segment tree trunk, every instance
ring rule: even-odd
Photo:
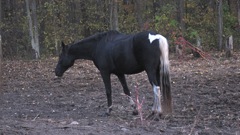
[[[2,30],[0,27],[0,59],[4,58],[3,57],[2,46],[1,42],[2,44]],[[2,9],[2,0],[0,0],[0,23],[4,23],[2,21],[2,14],[3,16]],[[1,76],[1,75],[0,73],[0,78]],[[1,62],[0,65],[1,67]],[[1,68],[0,71],[1,72]]]
[[[222,50],[222,45],[223,43],[222,44],[223,39],[222,34],[223,36],[223,13],[222,4],[222,0],[219,0],[218,5],[218,49],[221,50]]]
[[[2,45],[1,34],[0,37],[0,89],[1,91],[2,83],[2,61],[3,57],[2,52]],[[0,0],[0,2],[1,2],[1,1]],[[1,13],[0,12],[0,14],[1,14]]]
[[[110,0],[110,29],[115,30],[119,30],[118,23],[118,4],[117,0]]]
[[[2,32],[0,28],[0,91],[2,88],[2,61],[3,57],[2,48],[2,37],[1,39]],[[2,23],[2,0],[0,0],[0,23]]]
[[[143,24],[143,15],[142,17],[143,13],[143,0],[135,0],[135,13],[138,24],[139,29],[142,31],[144,29]]]
[[[238,26],[240,26],[240,0],[237,1],[237,6],[238,18]]]
[[[32,2],[31,5],[32,14],[30,10],[30,5],[29,0],[25,0],[26,4],[27,11],[27,15],[29,24],[29,33],[30,35],[32,48],[35,54],[35,58],[38,59],[40,58],[39,43],[39,39],[37,23],[36,7],[36,1],[34,0],[30,2]]]
[[[110,22],[109,25],[110,29],[113,29],[112,21],[113,17],[112,18],[113,14],[113,5],[112,0],[109,0],[109,13],[110,11],[109,16],[110,14],[109,21]]]
[[[231,36],[227,38],[225,46],[226,56],[228,58],[232,56],[233,46],[233,37],[231,34]]]
[[[178,12],[177,11],[178,15],[177,13],[177,19],[180,25],[181,31],[183,34],[185,30],[185,28],[184,15],[185,11],[185,7],[184,0],[177,0],[177,4]]]
[[[201,39],[202,38],[198,37],[197,36],[196,41],[197,49],[198,47],[201,51],[202,50]],[[196,58],[200,58],[202,56],[198,53],[200,52],[193,51],[193,56]]]
[[[90,30],[88,22],[89,18],[88,20],[88,15],[86,1],[80,1],[80,3],[79,3],[81,8],[81,10],[80,8],[82,20],[81,21],[83,25],[83,36],[85,37],[90,36]]]
[[[32,8],[32,12],[33,10],[32,16],[33,14],[33,20],[34,34],[35,45],[35,49],[36,59],[40,58],[40,54],[39,43],[39,37],[38,28],[38,24],[36,10],[36,0],[32,0],[32,6],[31,4]]]
[[[182,45],[178,44],[177,43],[175,50],[177,52],[175,52],[178,58],[182,58],[183,56],[183,52],[182,48],[183,50]]]

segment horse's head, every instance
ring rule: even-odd
[[[62,41],[62,51],[59,57],[59,60],[57,65],[55,69],[55,72],[56,76],[61,77],[66,70],[72,66],[73,66],[74,62],[74,58],[71,54],[67,53],[69,52],[69,48],[68,44],[67,47]]]

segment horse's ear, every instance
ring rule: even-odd
[[[66,47],[65,46],[64,42],[62,40],[62,48]]]
[[[64,52],[66,47],[63,41],[62,40],[62,45],[61,43],[62,48],[62,52]]]

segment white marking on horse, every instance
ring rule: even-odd
[[[150,42],[150,45],[154,40],[159,39],[162,37],[162,36],[158,34],[157,35],[153,35],[149,33],[148,38]]]
[[[161,96],[160,87],[159,86],[155,86],[153,83],[154,100],[154,103],[152,109],[152,111],[160,113],[162,112],[161,103]]]

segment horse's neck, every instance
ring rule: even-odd
[[[81,43],[77,43],[71,46],[69,52],[71,54],[76,57],[74,58],[76,59],[82,59],[93,60],[93,54],[95,50],[96,47],[96,43],[83,43],[79,42]]]

